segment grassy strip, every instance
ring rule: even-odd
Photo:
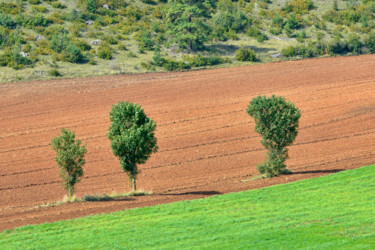
[[[299,248],[330,249],[344,248],[349,249],[374,249],[375,245],[375,165],[319,178],[238,193],[216,196],[210,198],[129,210],[105,215],[99,215],[78,219],[34,226],[28,226],[6,231],[0,234],[0,249],[49,248],[79,249],[86,248],[205,248],[221,249],[236,248],[260,249],[264,248],[287,249]]]
[[[99,194],[95,195],[85,194],[82,198],[78,198],[74,195],[73,197],[69,198],[68,196],[64,196],[63,200],[59,201],[35,206],[35,208],[52,207],[62,205],[66,203],[85,202],[109,201],[110,201],[122,198],[134,196],[144,196],[153,194],[150,192],[140,190],[136,190],[138,191],[134,191],[126,193],[114,193],[107,195],[109,194]]]

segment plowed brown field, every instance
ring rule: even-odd
[[[161,73],[93,78],[0,84],[0,231],[23,225],[41,223],[130,208],[204,197],[210,195],[251,189],[309,178],[375,163],[375,56],[326,58],[234,68],[174,73]],[[121,170],[118,161],[112,154],[106,134],[109,126],[109,114],[112,104],[124,99],[141,104],[147,115],[156,120],[159,152],[153,155],[146,164],[140,166],[141,172],[137,184],[140,189],[154,192],[153,196],[129,198],[106,202],[86,202],[50,207],[39,207],[39,205],[60,200],[65,195],[54,159],[55,154],[50,145],[51,139],[60,133],[60,127],[71,128],[87,147],[88,151],[84,168],[85,176],[76,187],[77,196],[82,197],[85,193],[93,194],[129,191],[128,178]],[[252,180],[257,174],[255,165],[263,161],[265,152],[260,143],[260,137],[254,130],[254,123],[245,110],[252,97],[272,94],[284,96],[302,110],[299,134],[295,143],[290,148],[288,166],[295,174],[269,179]]]

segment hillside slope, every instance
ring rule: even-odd
[[[66,78],[142,72],[184,70],[206,67],[225,67],[282,60],[294,58],[349,54],[366,54],[375,52],[375,33],[370,33],[374,28],[375,3],[369,0],[357,1],[330,0],[292,0],[288,1],[274,0],[241,0],[237,1],[225,0],[198,0],[194,1],[180,0],[171,1],[157,0],[4,0],[0,4],[0,82],[66,77]],[[251,56],[237,52],[241,48],[250,49]]]

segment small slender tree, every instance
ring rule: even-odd
[[[255,129],[262,137],[261,143],[265,148],[269,150],[267,154],[267,158],[265,162],[257,166],[258,171],[268,177],[278,176],[280,174],[289,172],[286,168],[285,161],[288,157],[288,150],[285,148],[293,143],[298,133],[299,119],[301,116],[300,110],[294,106],[291,102],[286,101],[284,97],[274,96],[268,98],[264,96],[259,96],[251,100],[247,110],[248,114],[255,120]]]
[[[75,134],[68,129],[61,129],[62,134],[52,139],[52,148],[56,151],[56,155],[55,159],[60,170],[60,175],[64,181],[62,186],[68,191],[70,199],[74,194],[74,185],[80,181],[83,175],[83,171],[82,167],[85,163],[84,155],[87,151],[85,145],[81,146],[81,140],[75,140]]]
[[[157,139],[154,134],[156,126],[155,122],[151,119],[147,117],[140,105],[128,102],[119,102],[113,106],[110,115],[111,124],[109,128],[107,136],[111,141],[111,147],[114,155],[118,157],[123,171],[127,173],[132,184],[133,191],[136,191],[136,183],[137,175],[139,172],[137,164],[138,165],[146,162],[150,155],[158,150]]]

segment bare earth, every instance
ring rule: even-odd
[[[375,163],[375,55],[366,56],[326,58],[234,68],[174,73],[160,73],[93,78],[4,84],[0,85],[0,231],[28,224],[35,224],[158,204],[205,197],[211,195],[252,189],[324,175]],[[106,202],[86,202],[50,207],[38,207],[39,205],[59,201],[65,195],[54,159],[55,154],[50,144],[52,138],[58,135],[61,127],[71,128],[88,148],[84,169],[85,176],[76,187],[77,196],[130,191],[127,175],[121,171],[118,160],[113,156],[106,134],[110,123],[109,114],[112,105],[124,99],[142,105],[147,115],[153,118],[157,124],[159,152],[153,155],[146,164],[140,166],[141,173],[137,182],[139,189],[153,192],[152,196],[128,198]],[[260,137],[254,130],[254,122],[245,110],[252,97],[272,94],[284,96],[301,109],[302,115],[298,137],[294,145],[290,146],[288,166],[295,173],[271,179],[253,179],[257,174],[255,166],[264,160],[265,151],[260,144]]]

